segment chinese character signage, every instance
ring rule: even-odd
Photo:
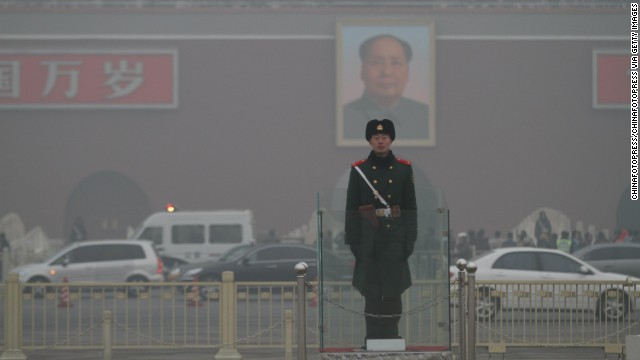
[[[594,50],[593,55],[593,104],[594,108],[607,109],[625,109],[630,107],[630,96],[629,92],[630,74],[630,58],[628,52],[615,50]]]
[[[0,52],[0,109],[5,108],[19,109],[72,108],[177,108],[177,52],[169,50],[165,51],[102,51],[59,51],[17,50]]]

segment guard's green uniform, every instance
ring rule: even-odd
[[[409,161],[397,159],[391,151],[385,158],[377,157],[372,151],[367,159],[354,163],[351,170],[347,193],[345,228],[345,242],[350,245],[356,258],[352,284],[365,298],[365,314],[399,314],[403,311],[400,296],[411,284],[411,276],[407,260],[412,251],[417,235],[417,209],[412,167]],[[379,318],[367,316],[367,339],[398,338],[398,318]],[[374,195],[372,190],[355,168],[356,165],[361,169],[371,184],[393,209],[390,217],[379,216],[384,206]],[[377,212],[368,212],[367,205],[371,205]]]

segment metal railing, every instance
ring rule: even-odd
[[[640,297],[640,281],[631,280],[612,282],[582,280],[578,281],[475,281],[467,269],[467,276],[460,276],[451,287],[452,306],[458,311],[452,311],[452,344],[461,346],[461,353],[472,353],[464,346],[487,347],[490,353],[505,354],[509,347],[571,348],[580,347],[601,348],[605,354],[623,355],[626,335],[636,335],[640,333],[640,314],[637,310]],[[474,296],[468,296],[463,293],[475,288]],[[475,339],[463,338],[472,333]],[[461,279],[466,286],[459,287]],[[474,359],[470,356],[461,359]],[[475,303],[470,305],[470,298]]]
[[[297,282],[236,282],[228,275],[218,282],[137,284],[133,283],[69,284],[19,284],[15,275],[2,285],[0,300],[4,325],[0,330],[0,350],[4,353],[44,350],[104,349],[105,357],[113,350],[132,349],[207,349],[230,352],[251,348],[281,349],[286,360],[292,358],[294,344],[300,344],[298,336],[304,335],[307,348],[319,348],[321,335],[325,342],[337,341],[338,347],[361,343],[364,324],[361,296],[346,282],[325,282],[323,292],[317,289],[318,283],[304,283],[304,302],[298,303]],[[400,329],[410,345],[440,345],[444,348],[460,346],[462,318],[476,320],[468,326],[476,340],[468,338],[462,342],[472,348],[487,347],[491,353],[505,353],[509,347],[582,347],[601,348],[607,353],[623,354],[625,336],[640,333],[640,313],[636,311],[640,297],[640,281],[608,282],[586,281],[563,282],[555,281],[476,281],[474,286],[465,279],[477,304],[466,307],[463,312],[446,310],[460,310],[457,283],[443,293],[442,281],[418,281],[404,296],[405,309]],[[304,330],[292,328],[301,325],[296,311],[301,305],[306,310]],[[323,303],[323,314],[310,304]]]
[[[104,349],[105,357],[113,350],[132,349],[212,349],[227,356],[242,348],[267,348],[282,349],[286,359],[291,357],[292,347],[297,341],[292,327],[295,320],[294,310],[297,304],[295,295],[296,282],[265,283],[233,282],[233,273],[227,271],[220,282],[170,283],[102,283],[98,286],[85,283],[40,284],[19,284],[14,273],[2,287],[0,302],[3,307],[4,327],[0,328],[0,354],[50,350]],[[311,337],[310,346],[317,346],[317,341]],[[204,288],[209,289],[207,296],[200,292]]]
[[[449,293],[448,282],[433,280],[415,280],[411,288],[402,295],[403,311],[400,315],[399,330],[409,349],[415,351],[443,350],[450,348],[449,333]],[[365,316],[373,317],[377,315],[364,313],[364,297],[347,281],[324,281],[323,286],[323,291],[315,290],[317,300],[311,304],[323,302],[321,314],[317,321],[321,324],[322,338],[322,350],[330,349],[338,351],[342,349],[349,351],[362,345],[365,337]]]

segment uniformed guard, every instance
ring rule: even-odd
[[[390,148],[395,138],[394,124],[388,119],[380,120],[374,119],[367,123],[365,136],[372,149],[367,159],[353,163],[348,184],[345,223],[345,240],[356,259],[352,284],[365,297],[365,307],[366,333],[365,342],[370,339],[399,339],[398,326],[402,310],[401,294],[411,286],[411,277],[407,259],[412,254],[417,234],[417,207],[411,162],[396,158]]]

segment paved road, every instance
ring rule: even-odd
[[[605,354],[602,349],[591,348],[509,348],[504,359],[531,360],[593,360],[600,360],[605,359]],[[138,350],[119,350],[112,353],[112,360],[173,360],[177,359],[200,360],[212,360],[215,353],[209,350],[164,350],[160,351]],[[103,353],[97,350],[89,351],[64,351],[37,352],[30,352],[26,353],[29,360],[100,360],[104,359]],[[261,349],[241,349],[240,352],[243,359],[280,360],[284,358],[283,350]],[[478,349],[476,360],[503,359],[500,355],[489,356],[486,349]],[[318,359],[317,350],[308,350],[307,359]],[[618,359],[617,355],[608,353],[608,359]],[[294,347],[294,360],[297,354]]]

